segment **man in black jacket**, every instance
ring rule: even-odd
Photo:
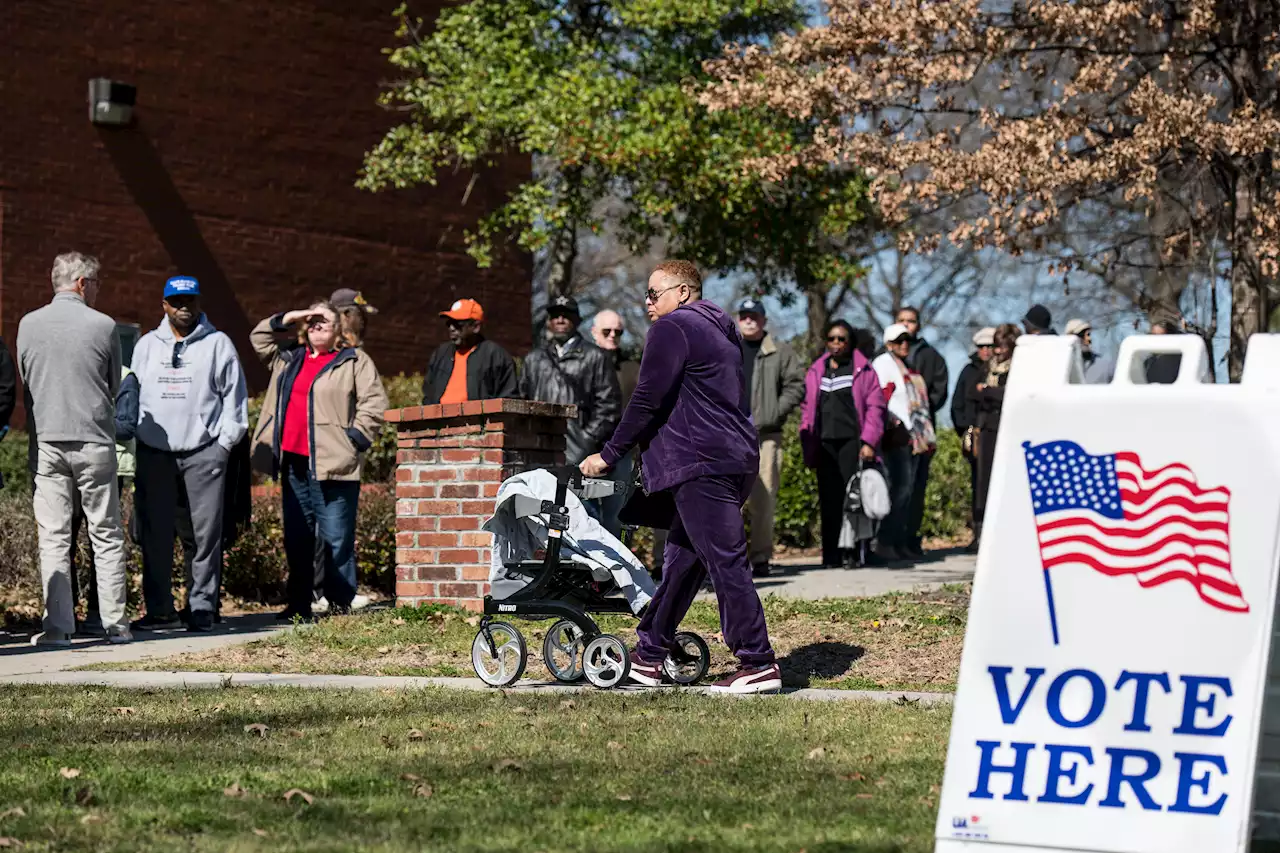
[[[908,355],[905,360],[908,366],[922,376],[927,388],[931,417],[936,428],[937,414],[943,409],[948,397],[949,373],[945,360],[938,351],[919,335],[921,326],[919,310],[914,307],[904,306],[897,313],[894,321],[906,327],[911,337]],[[918,559],[923,556],[920,532],[924,514],[925,497],[932,455],[928,454],[921,457],[917,466],[910,507],[907,517],[907,554]]]
[[[995,329],[987,326],[974,334],[972,341],[976,350],[959,375],[952,398],[951,411],[953,425],[962,442],[962,451],[970,470],[971,498],[971,526],[973,525],[972,496],[977,495],[977,459],[973,452],[972,444],[965,448],[965,437],[967,432],[976,426],[977,417],[976,402],[977,385],[984,382],[987,374],[987,363],[992,353]],[[977,541],[976,536],[969,550],[976,551]]]
[[[516,397],[517,388],[514,361],[502,347],[484,338],[481,330],[484,317],[482,306],[473,299],[460,299],[440,315],[447,323],[450,341],[437,348],[430,359],[423,383],[423,405]]]
[[[572,297],[562,295],[554,298],[548,307],[547,340],[529,354],[524,363],[519,386],[522,398],[545,402],[579,406],[579,418],[568,423],[566,447],[566,463],[573,465],[600,451],[621,419],[621,391],[613,357],[586,340],[578,332],[581,317],[577,303]]]

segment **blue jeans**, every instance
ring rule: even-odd
[[[310,613],[315,574],[316,538],[317,532],[325,547],[325,594],[332,607],[348,608],[357,589],[355,533],[360,487],[358,482],[334,481],[318,481],[312,477],[309,457],[285,453],[282,460],[283,523],[286,555],[289,567],[288,594],[290,609],[303,614]]]

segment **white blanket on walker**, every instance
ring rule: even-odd
[[[511,477],[502,483],[497,497],[494,516],[481,528],[493,535],[490,580],[493,584],[506,576],[505,563],[535,559],[535,552],[546,549],[548,540],[547,517],[540,510],[542,500],[554,501],[557,485],[556,476],[542,468]],[[651,599],[655,591],[654,583],[643,564],[615,537],[590,516],[577,496],[570,492],[566,494],[570,523],[562,538],[561,557],[581,565],[600,581],[615,580],[634,614],[638,613]]]

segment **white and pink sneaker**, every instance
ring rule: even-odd
[[[663,670],[661,665],[648,663],[632,657],[628,679],[635,684],[648,687],[654,687],[663,685]]]
[[[708,691],[713,693],[750,694],[780,692],[782,685],[780,670],[777,663],[752,667],[742,667],[730,676],[709,686]]]

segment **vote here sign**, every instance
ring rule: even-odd
[[[1131,340],[1119,359],[1116,383],[1104,387],[1071,384],[1075,341],[1024,339],[1019,343],[1005,402],[961,669],[936,835],[938,853],[975,849],[1198,853],[1244,850],[1248,844],[1276,579],[1280,517],[1280,448],[1274,440],[1279,395],[1255,387],[1207,385],[1183,377],[1172,386],[1138,386],[1126,381],[1142,352]],[[1199,340],[1152,344],[1183,349],[1184,370],[1204,356]]]

